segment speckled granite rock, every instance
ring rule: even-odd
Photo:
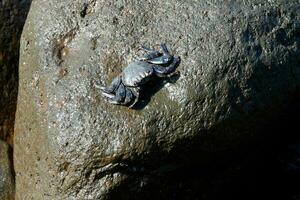
[[[0,3],[0,71],[0,135],[0,139],[7,141],[11,146],[13,142],[13,136],[14,122],[16,106],[18,86],[18,70],[19,48],[20,37],[22,29],[24,24],[31,0],[25,0],[21,1],[15,0],[2,0]]]
[[[12,173],[11,162],[9,158],[9,151],[10,153],[9,147],[6,143],[0,140],[0,200],[7,200],[14,199],[14,181]]]
[[[231,1],[203,1],[151,0],[146,2],[136,1],[89,1],[87,6],[81,1],[68,0],[64,1],[34,1],[22,37],[21,47],[19,97],[16,122],[15,152],[14,156],[17,186],[17,199],[143,199],[147,198],[182,199],[168,188],[180,189],[183,196],[189,197],[179,182],[168,178],[178,169],[187,165],[206,164],[215,159],[217,154],[225,155],[240,151],[256,139],[255,130],[257,126],[279,111],[291,94],[299,88],[300,50],[299,1],[244,1],[239,3]],[[93,87],[93,81],[105,86],[127,64],[133,60],[138,53],[139,45],[153,45],[161,42],[166,42],[175,55],[181,56],[182,61],[178,69],[181,75],[175,83],[169,83],[151,90],[143,108],[134,110],[108,104],[101,96],[99,91]],[[219,156],[218,162],[222,162],[223,157]],[[191,194],[190,200],[197,198]],[[148,188],[148,184],[157,186]]]

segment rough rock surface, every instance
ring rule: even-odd
[[[18,69],[19,49],[19,45],[21,33],[24,24],[31,0],[25,0],[21,1],[17,0],[2,0],[0,3],[0,71],[0,138],[6,141],[12,146],[13,140],[14,120],[15,116],[18,86]]]
[[[185,185],[172,178],[180,168],[185,170],[185,166],[208,166],[212,163],[221,162],[227,155],[248,150],[255,141],[268,136],[255,134],[256,128],[261,126],[271,115],[276,115],[299,86],[300,70],[300,1],[269,1],[253,0],[237,1],[151,0],[143,2],[118,0],[114,1],[89,0],[87,5],[78,0],[70,0],[62,1],[34,1],[29,14],[22,37],[21,47],[19,97],[16,121],[15,155],[16,185],[17,199],[137,199],[141,198],[180,199],[197,199],[189,192],[192,187],[185,188]],[[115,75],[139,53],[138,49],[141,44],[152,45],[165,41],[173,52],[181,57],[182,61],[179,67],[180,77],[172,83],[153,85],[146,96],[140,109],[134,110],[108,104],[93,85],[95,81],[102,85],[108,84]],[[185,176],[193,177],[193,174],[186,170]],[[195,185],[192,180],[190,185]]]
[[[11,161],[9,157],[11,155],[9,146],[4,142],[0,140],[0,200],[7,200],[14,199],[14,181],[12,173]]]

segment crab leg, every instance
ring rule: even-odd
[[[154,59],[162,56],[162,53],[158,51],[155,51],[151,52],[147,54],[143,55],[144,56],[138,59],[141,61],[150,61]]]
[[[165,43],[163,43],[160,45],[162,50],[165,56],[166,55],[170,56],[170,53]]]
[[[111,82],[110,86],[106,87],[100,87],[101,91],[102,89],[102,94],[107,97],[110,98],[112,98],[114,96],[113,93],[116,92],[117,89],[121,83],[121,76],[117,76],[117,77],[113,79],[112,84]]]
[[[125,101],[124,99],[123,105],[126,105],[130,103],[134,98],[134,96],[131,90],[126,87],[125,88],[126,94]]]
[[[163,52],[163,55],[154,57],[154,58],[147,60],[147,62],[154,64],[167,64],[171,62],[173,58],[170,54],[170,53],[167,48],[166,46],[167,45],[163,43],[160,45]]]
[[[180,59],[181,58],[175,57],[174,56],[173,61],[170,65],[166,67],[158,65],[154,65],[153,67],[156,75],[160,77],[168,77],[173,74],[173,73],[178,65],[180,61]]]
[[[150,52],[156,51],[155,50],[147,47],[143,45],[139,48],[142,49],[145,51]]]
[[[134,97],[135,95],[135,98],[132,104],[129,105],[129,108],[132,108],[139,100],[139,88],[132,88],[131,91],[133,94]]]
[[[123,101],[126,96],[126,90],[124,85],[122,84],[120,84],[116,91],[116,92],[115,96],[114,94],[112,98],[110,97],[109,96],[110,100],[110,103],[115,104],[123,104]]]
[[[144,55],[142,55],[144,56],[138,59],[142,61],[147,61],[152,59],[155,58],[159,57],[163,55],[162,53],[153,49],[148,48],[144,46],[142,46],[141,49],[143,49],[145,51],[150,52]]]

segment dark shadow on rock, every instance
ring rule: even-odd
[[[167,78],[161,78],[155,77],[152,82],[151,82],[143,87],[143,89],[140,94],[140,98],[133,108],[133,109],[137,110],[141,110],[144,109],[151,100],[152,96],[154,96],[158,91],[164,87],[166,83],[175,83],[180,77],[180,73],[176,73],[178,74],[174,74],[173,76],[166,79]]]
[[[21,35],[24,24],[31,4],[31,0],[24,0],[20,1],[14,0],[12,1],[7,1],[1,2],[0,11],[0,30],[1,28],[0,37],[0,105],[0,139],[6,141],[9,145],[13,146],[13,133],[17,99],[18,87],[18,72],[20,40]]]
[[[174,84],[180,77],[180,71],[176,71],[172,76],[164,78],[158,77],[154,77],[153,80],[143,86],[142,91],[141,89],[139,100],[132,108],[136,110],[141,110],[145,108],[151,100],[152,96],[153,96],[161,89],[166,85],[164,84],[170,83]],[[180,64],[180,62],[179,62],[176,67],[177,68]]]
[[[280,111],[280,115],[274,115],[273,118],[261,115],[251,116],[246,117],[240,120],[253,120],[255,123],[257,117],[264,117],[260,123],[252,126],[246,127],[241,126],[237,123],[226,122],[216,127],[207,134],[204,132],[193,138],[179,141],[171,151],[165,153],[160,146],[153,146],[151,150],[145,155],[137,156],[136,160],[124,161],[128,168],[119,172],[128,175],[128,178],[117,187],[112,190],[107,199],[134,200],[146,200],[150,199],[173,200],[192,200],[196,199],[201,200],[234,199],[285,199],[290,200],[299,198],[300,194],[299,190],[300,186],[299,182],[300,174],[300,137],[297,130],[300,108],[300,96],[287,102],[288,106]],[[233,146],[227,144],[220,146],[222,140],[220,132],[231,132],[224,127],[232,127],[232,130],[242,133]],[[217,141],[206,145],[207,141],[212,141],[211,136]],[[224,138],[224,142],[229,139]],[[223,149],[221,152],[219,148]]]
[[[15,112],[16,112],[19,76],[18,77],[19,55],[20,41],[21,35],[26,18],[31,4],[31,0],[14,0],[10,1],[1,1],[0,4],[0,47],[0,112],[0,139],[4,141],[10,145],[8,154],[10,161],[10,168],[13,179],[15,176],[13,161],[13,138],[14,132]]]

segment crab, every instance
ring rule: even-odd
[[[180,62],[180,58],[175,56],[171,55],[167,48],[165,44],[160,45],[162,51],[155,50],[144,47],[141,48],[147,52],[147,54],[135,61],[131,63],[123,69],[122,73],[113,79],[110,85],[106,87],[98,87],[102,90],[102,95],[108,99],[110,103],[115,104],[127,106],[131,109],[139,100],[140,93],[144,85],[150,81],[155,76],[164,78],[174,75],[176,68]]]

